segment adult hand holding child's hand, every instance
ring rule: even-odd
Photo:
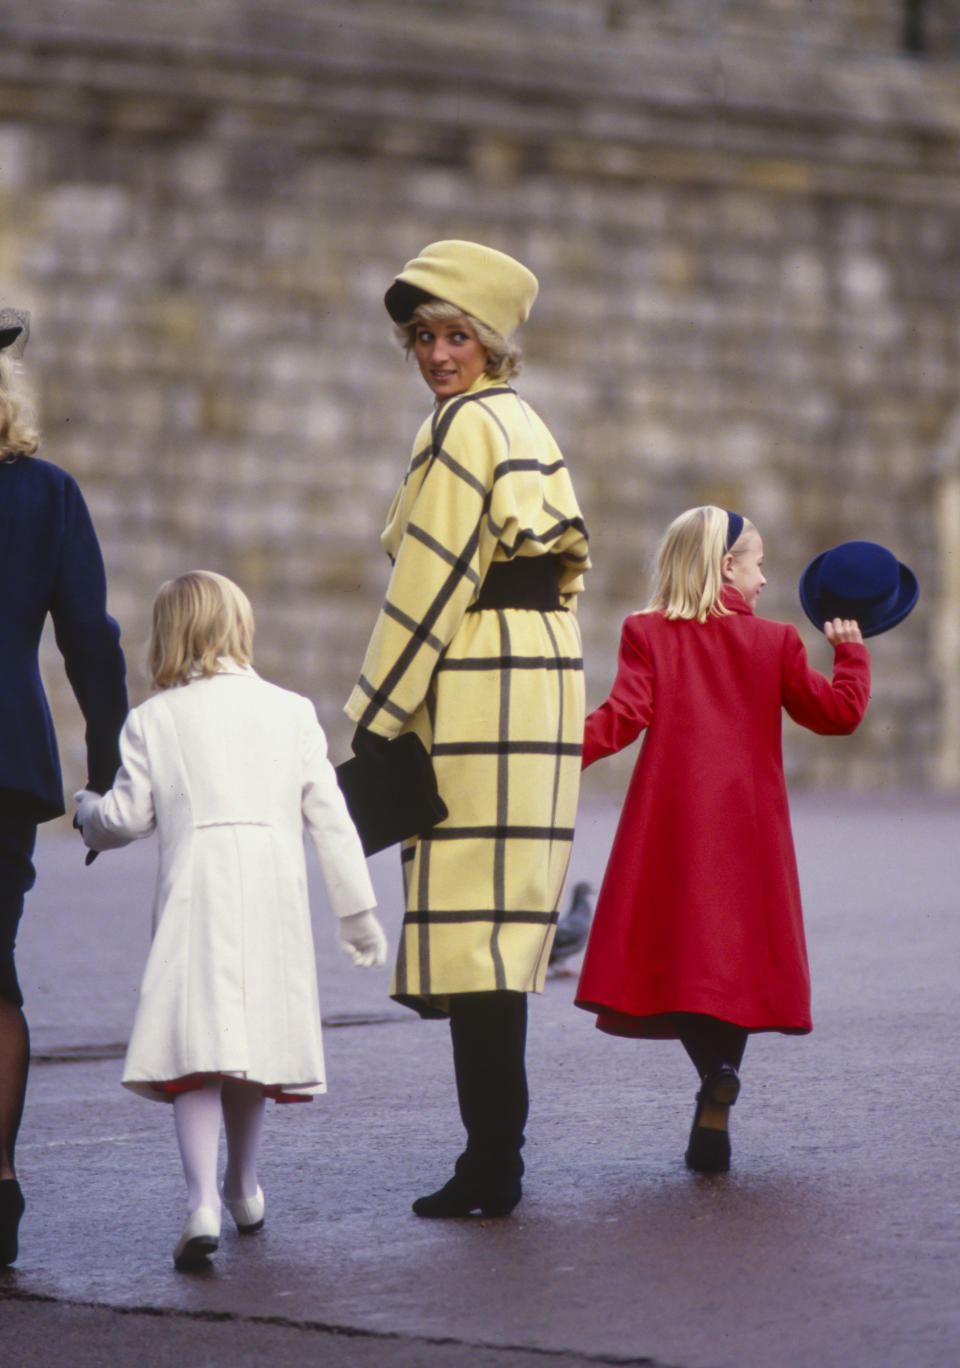
[[[824,623],[823,629],[829,643],[834,647],[840,644],[862,644],[863,640],[861,630],[857,621],[837,618]]]
[[[74,800],[78,805],[74,820],[74,827],[79,830],[86,844],[88,844],[84,830],[85,823],[89,820],[90,810],[96,803],[99,795],[88,790],[82,789],[74,793]]]
[[[91,808],[97,801],[99,794],[83,789],[74,794],[74,799],[78,804],[78,808],[73,820],[73,825],[80,833],[87,847],[91,844],[87,840],[84,830],[84,822],[88,818]],[[90,847],[86,856],[85,863],[88,867],[97,858],[98,852]]]

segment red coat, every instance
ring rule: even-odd
[[[608,700],[586,718],[583,767],[630,744],[645,727],[647,732],[628,790],[596,910],[577,993],[577,1005],[598,1013],[598,1026],[615,1035],[674,1037],[666,1012],[703,1012],[753,1030],[805,1032],[811,1029],[809,974],[781,748],[781,708],[802,725],[819,734],[850,734],[865,714],[870,692],[869,652],[860,644],[836,648],[832,682],[810,667],[797,629],[755,616],[738,592],[726,589],[724,602],[732,614],[698,622],[666,620],[660,612],[630,615],[623,625],[617,676]]]

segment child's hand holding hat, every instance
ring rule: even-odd
[[[836,618],[823,624],[823,629],[829,643],[835,647],[841,644],[862,644],[863,636],[859,625],[856,620]]]

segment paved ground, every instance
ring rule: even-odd
[[[261,1235],[241,1241],[228,1230],[209,1272],[176,1275],[169,1256],[183,1216],[182,1184],[169,1110],[126,1094],[117,1081],[146,944],[155,851],[149,842],[84,866],[80,849],[63,830],[44,836],[40,876],[22,932],[20,961],[37,1054],[19,1156],[28,1205],[18,1265],[0,1276],[0,1358],[5,1366],[321,1364],[491,1368],[618,1363],[703,1368],[954,1368],[960,1360],[956,1071],[960,801],[815,797],[794,802],[814,978],[816,1032],[804,1040],[758,1037],[746,1052],[743,1093],[733,1115],[734,1170],[719,1179],[689,1175],[682,1160],[696,1080],[678,1045],[605,1039],[571,1004],[575,979],[554,979],[531,1005],[530,1069],[533,1100],[524,1201],[509,1221],[420,1222],[409,1213],[410,1198],[444,1180],[459,1145],[446,1028],[419,1021],[386,999],[387,971],[359,972],[337,953],[321,890],[316,891],[316,922],[331,1093],[308,1107],[269,1108],[262,1163],[269,1222]],[[616,815],[613,804],[586,800],[578,832],[573,877],[600,878]],[[373,861],[385,922],[394,937],[399,918],[397,860],[389,852]]]

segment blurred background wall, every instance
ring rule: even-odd
[[[314,698],[336,759],[346,754],[350,729],[339,710],[353,682],[388,571],[376,538],[430,395],[394,344],[381,296],[396,271],[427,242],[452,235],[482,240],[521,257],[542,281],[518,386],[551,426],[571,465],[590,530],[595,566],[582,607],[590,703],[601,701],[612,678],[621,618],[643,601],[652,551],[665,524],[685,507],[710,500],[749,513],[765,538],[769,580],[761,611],[799,625],[818,667],[829,669],[830,651],[799,610],[796,580],[813,554],[850,537],[883,541],[920,576],[921,604],[901,628],[875,640],[872,712],[857,737],[830,743],[785,725],[788,772],[796,783],[872,787],[960,784],[960,17],[950,0],[397,0],[0,0],[0,302],[32,310],[27,368],[38,398],[46,456],[78,476],[101,537],[137,702],[149,691],[142,661],[153,594],[160,581],[195,565],[220,570],[243,584],[257,610],[260,671]],[[83,777],[81,727],[52,642],[43,656],[71,787]]]

